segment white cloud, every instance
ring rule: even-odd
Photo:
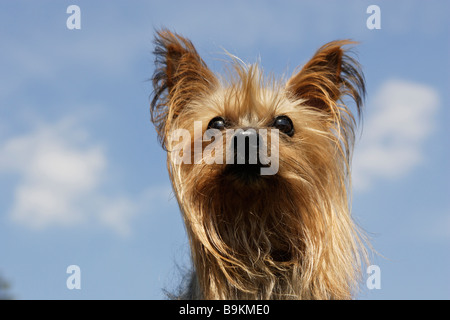
[[[13,188],[13,197],[9,212],[10,219],[16,223],[29,228],[40,230],[52,227],[77,226],[94,223],[112,230],[121,235],[126,236],[130,234],[132,219],[141,211],[154,207],[154,196],[157,195],[160,200],[163,192],[168,199],[167,188],[157,191],[150,189],[136,195],[118,194],[110,195],[105,194],[104,189],[108,166],[107,158],[104,149],[101,145],[90,143],[86,131],[79,128],[73,119],[66,119],[52,125],[40,126],[30,133],[12,138],[0,145],[0,174],[13,173],[19,176],[18,182]]]
[[[112,229],[122,236],[128,236],[131,232],[131,227],[130,222],[132,218],[136,215],[140,208],[130,199],[125,196],[117,198],[106,198],[99,200],[98,205],[99,210],[97,211],[98,221],[103,225]]]
[[[165,186],[153,187],[148,187],[138,194],[131,197],[130,196],[122,195],[118,197],[98,197],[97,206],[100,209],[97,213],[97,218],[102,225],[109,227],[116,231],[119,234],[125,236],[130,234],[132,232],[130,222],[139,212],[150,212],[154,213],[162,211],[161,209],[176,202],[170,202],[172,190],[169,185]]]
[[[20,175],[19,183],[15,186],[13,203],[9,214],[13,221],[34,228],[43,228],[53,225],[67,225],[83,221],[87,217],[78,210],[76,204],[95,190],[101,179],[101,175],[106,166],[105,155],[100,147],[87,145],[83,138],[84,132],[74,126],[73,121],[67,119],[51,126],[41,126],[31,133],[9,139],[0,148],[0,172],[12,172]]]
[[[398,179],[408,174],[424,160],[423,147],[426,140],[432,132],[434,125],[434,121],[439,104],[439,95],[434,89],[426,85],[397,80],[389,80],[383,84],[371,103],[368,105],[368,109],[373,111],[366,120],[361,141],[356,145],[353,166],[353,183],[356,190],[364,190],[370,188],[376,178],[393,179]]]

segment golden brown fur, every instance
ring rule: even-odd
[[[350,189],[350,163],[354,136],[355,118],[342,100],[346,96],[354,100],[359,116],[365,91],[363,76],[356,61],[350,57],[342,47],[353,43],[349,41],[335,41],[324,45],[302,69],[285,82],[265,78],[257,65],[246,66],[234,59],[232,72],[228,79],[219,79],[208,68],[190,41],[167,30],[160,30],[156,37],[156,70],[153,77],[154,97],[151,103],[151,114],[162,144],[168,151],[167,164],[174,191],[182,213],[190,243],[194,270],[189,290],[180,298],[219,299],[350,299],[357,286],[361,265],[365,253],[360,233],[352,220],[349,207]],[[187,163],[178,164],[174,161],[176,142],[171,139],[171,133],[176,129],[187,129],[192,139],[180,143],[195,148],[194,121],[202,121],[202,133],[206,130],[210,120],[219,115],[227,120],[227,127],[231,129],[242,128],[272,129],[273,119],[279,115],[288,115],[294,125],[295,133],[291,137],[280,132],[278,155],[273,161],[278,161],[279,169],[275,175],[260,176],[249,181],[227,173],[227,164],[206,164],[204,157],[199,164]],[[212,142],[204,141],[201,145],[203,150]],[[226,142],[223,148],[224,155],[229,146]],[[271,139],[267,138],[264,143],[271,146]]]

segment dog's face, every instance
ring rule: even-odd
[[[330,140],[329,124],[326,114],[307,105],[304,100],[294,97],[283,83],[264,83],[257,66],[246,67],[239,65],[236,70],[237,77],[231,82],[224,82],[192,100],[183,107],[171,124],[167,138],[170,161],[173,166],[179,165],[184,181],[192,181],[196,188],[193,192],[201,194],[217,193],[223,195],[226,191],[234,199],[243,197],[248,201],[261,201],[259,195],[264,191],[264,197],[279,198],[277,194],[280,189],[274,189],[274,184],[287,184],[282,188],[288,188],[290,183],[317,184],[312,181],[311,171],[329,166],[328,161],[336,161],[331,157],[323,157],[323,153],[334,154],[334,146]]]

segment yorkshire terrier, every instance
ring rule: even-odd
[[[355,43],[349,40],[333,41],[322,46],[307,63],[287,80],[277,80],[272,76],[265,78],[258,64],[248,65],[230,54],[232,62],[226,77],[218,77],[207,66],[189,40],[167,30],[159,30],[155,38],[156,68],[152,79],[154,91],[151,103],[151,118],[163,147],[167,152],[167,166],[172,184],[185,224],[190,244],[193,270],[185,289],[178,297],[182,299],[351,299],[357,290],[365,254],[364,237],[352,219],[350,209],[350,166],[356,126],[361,113],[365,90],[364,77],[358,63],[345,47]],[[356,118],[347,105],[352,99],[355,105]]]

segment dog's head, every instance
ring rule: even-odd
[[[162,145],[169,151],[173,165],[183,165],[185,175],[192,175],[192,179],[207,175],[212,183],[227,181],[237,187],[253,188],[272,185],[274,179],[285,179],[302,176],[309,183],[317,183],[310,180],[325,168],[332,168],[329,162],[344,162],[344,166],[348,165],[353,139],[354,117],[342,99],[345,95],[354,99],[359,113],[364,92],[364,82],[356,61],[346,54],[342,47],[351,41],[334,41],[320,48],[308,63],[285,82],[265,77],[257,65],[245,65],[235,57],[228,78],[219,78],[205,64],[190,41],[163,29],[156,36],[156,70],[153,77],[154,95],[151,105],[152,120],[156,127]]]

